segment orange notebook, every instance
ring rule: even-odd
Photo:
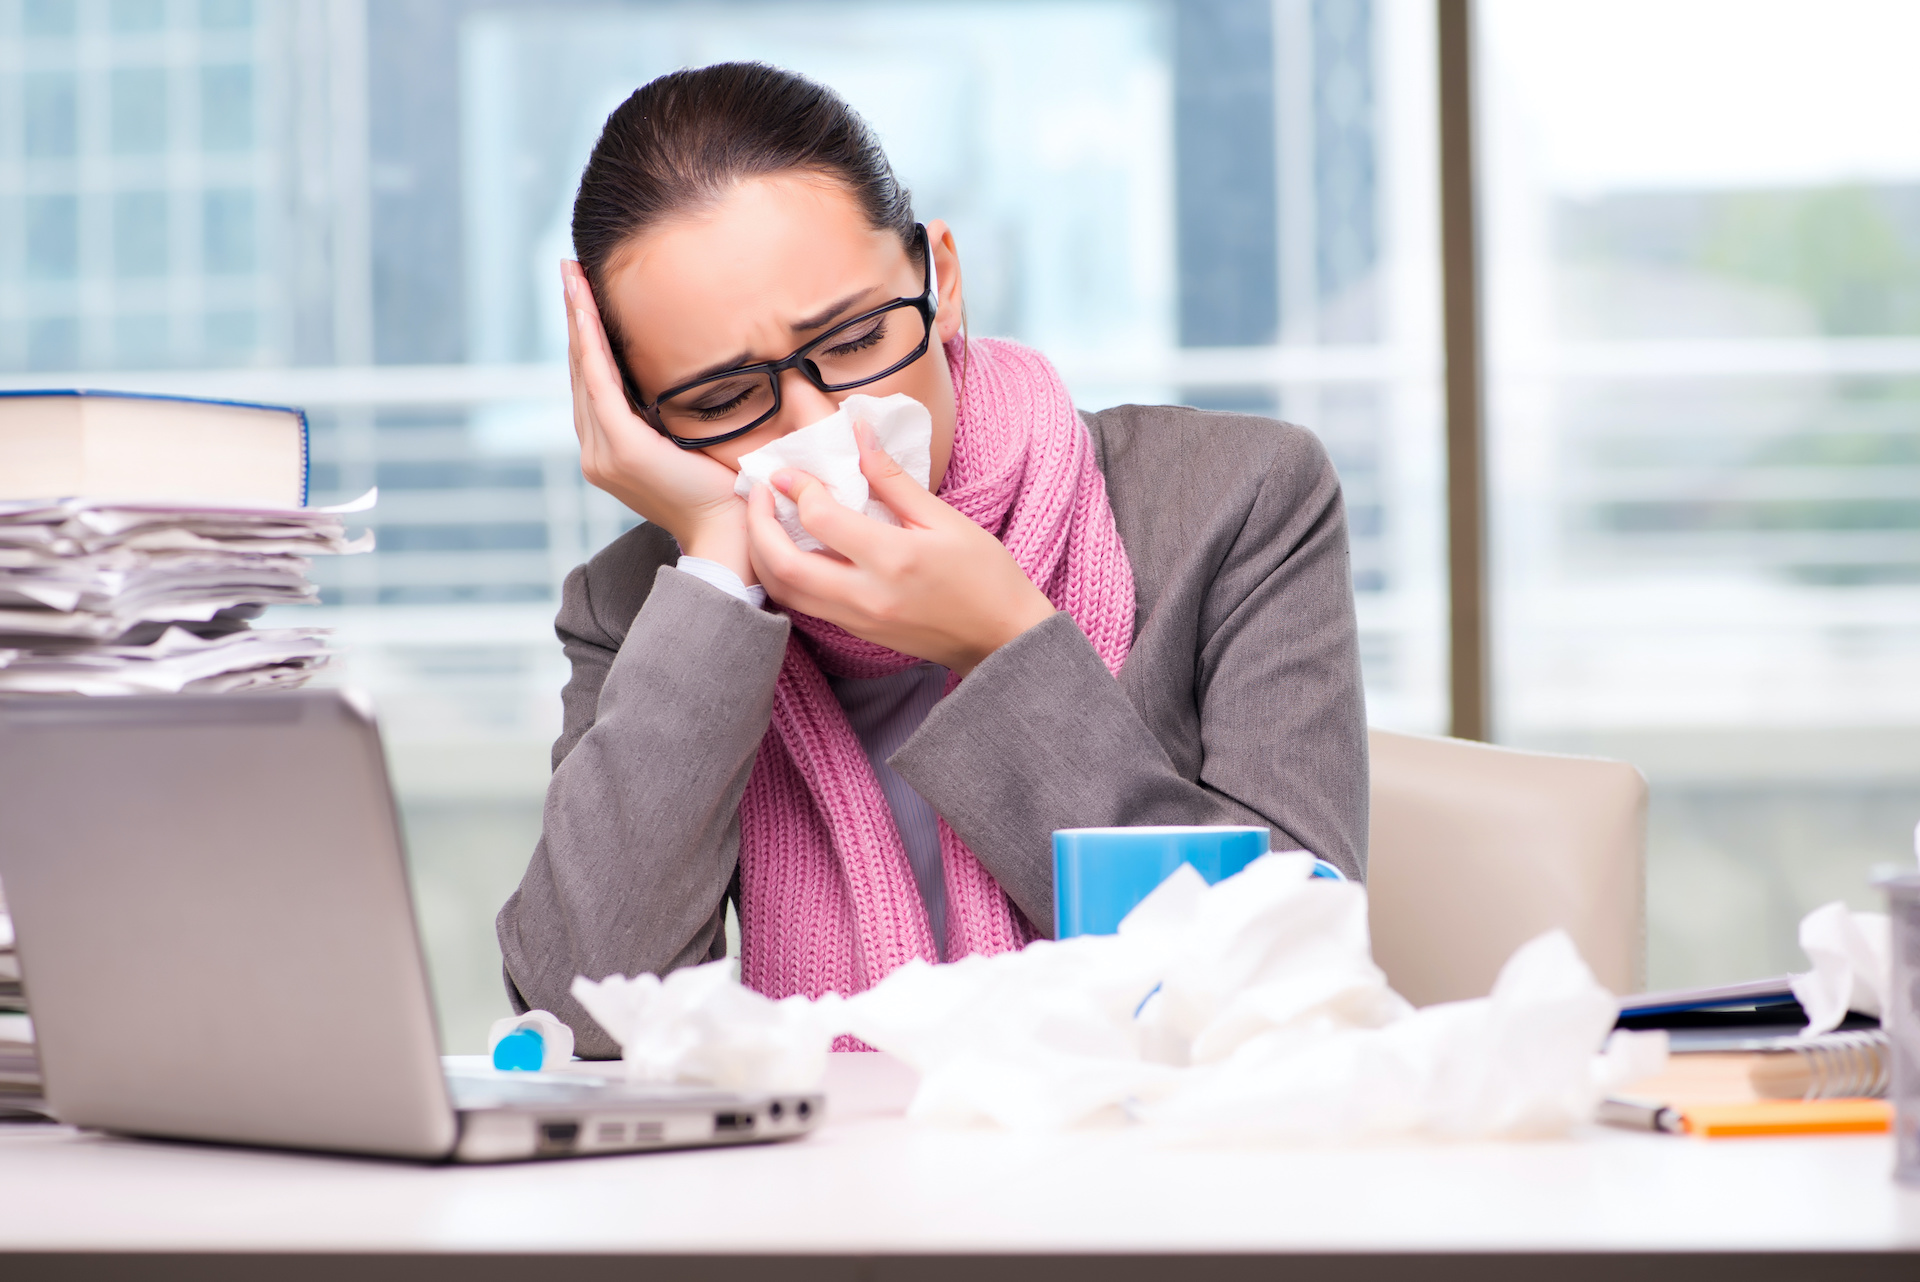
[[[1703,1105],[1682,1109],[1683,1126],[1688,1134],[1705,1137],[1725,1137],[1831,1133],[1873,1133],[1890,1131],[1894,1106],[1885,1099],[1858,1098],[1826,1100],[1773,1100],[1750,1103]]]

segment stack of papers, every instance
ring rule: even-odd
[[[10,916],[5,912],[4,901],[0,901],[0,1014],[20,1013],[25,1010],[19,962],[14,947],[14,939]]]
[[[42,1089],[30,1017],[23,1013],[0,1013],[0,1120],[12,1115],[36,1115],[44,1112]]]
[[[0,502],[0,693],[117,694],[255,689],[299,685],[328,659],[327,633],[317,628],[251,629],[248,622],[267,605],[318,602],[309,574],[312,556],[371,551],[372,533],[349,537],[343,518],[373,507],[376,491],[354,502],[327,508],[270,509],[75,499]]]
[[[213,693],[298,686],[327,661],[330,630],[321,628],[251,629],[204,637],[181,627],[168,625],[155,641],[142,645],[43,646],[36,649],[0,649],[0,692],[105,695],[191,691]]]
[[[11,921],[5,910],[4,900],[0,900],[0,1118],[23,1113],[34,1114],[40,1112],[41,1083],[30,1018],[26,1015],[20,980],[21,974],[14,947]]]

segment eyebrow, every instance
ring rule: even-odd
[[[839,318],[857,302],[881,287],[876,285],[855,292],[829,305],[816,315],[791,323],[790,328],[796,335],[824,328]],[[710,365],[669,385],[675,387],[684,386],[750,364],[763,363],[754,360],[751,353],[743,352],[733,357]]]

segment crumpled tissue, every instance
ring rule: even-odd
[[[1891,929],[1888,914],[1850,911],[1842,901],[1835,901],[1809,912],[1799,924],[1799,943],[1813,965],[1809,972],[1790,976],[1791,989],[1810,1019],[1802,1036],[1812,1036],[1835,1029],[1851,1011],[1880,1018],[1891,986]]]
[[[832,1033],[820,1034],[822,1009],[803,997],[775,1002],[737,983],[730,959],[674,971],[663,981],[656,975],[612,976],[596,983],[576,976],[570,992],[622,1048],[627,1077],[636,1081],[701,1083],[739,1090],[805,1090],[817,1084],[825,1070]]]
[[[832,496],[843,506],[888,524],[900,525],[887,505],[871,497],[867,481],[860,469],[858,445],[852,427],[857,421],[871,429],[879,446],[924,488],[930,484],[932,419],[926,407],[912,397],[899,393],[880,398],[859,394],[848,396],[835,413],[740,457],[734,492],[745,498],[755,483],[769,484],[774,473],[787,468],[807,472],[825,484]],[[777,519],[788,535],[804,551],[824,551],[824,545],[803,528],[795,501],[772,489]]]
[[[1404,1134],[1461,1137],[1552,1134],[1588,1117],[1604,1088],[1660,1069],[1665,1040],[1608,1034],[1618,1010],[1562,931],[1549,932],[1516,951],[1487,998],[1415,1009],[1391,989],[1371,957],[1363,886],[1311,877],[1310,855],[1266,855],[1239,874],[1210,887],[1192,868],[1180,868],[1124,920],[1118,934],[1036,942],[1017,952],[938,965],[911,961],[861,995],[775,1002],[734,985],[726,962],[633,980],[575,981],[574,993],[645,1073],[664,1079],[771,1087],[760,1066],[779,1064],[787,1087],[802,1063],[820,1064],[833,1036],[850,1034],[905,1061],[922,1074],[909,1117],[951,1125],[995,1124],[1024,1131],[1130,1119],[1167,1132],[1248,1140],[1323,1142]],[[627,994],[648,993],[646,1014]]]

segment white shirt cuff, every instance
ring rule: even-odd
[[[729,567],[709,559],[683,555],[676,562],[675,569],[697,578],[758,609],[765,605],[767,598],[766,590],[759,585],[749,586]]]

